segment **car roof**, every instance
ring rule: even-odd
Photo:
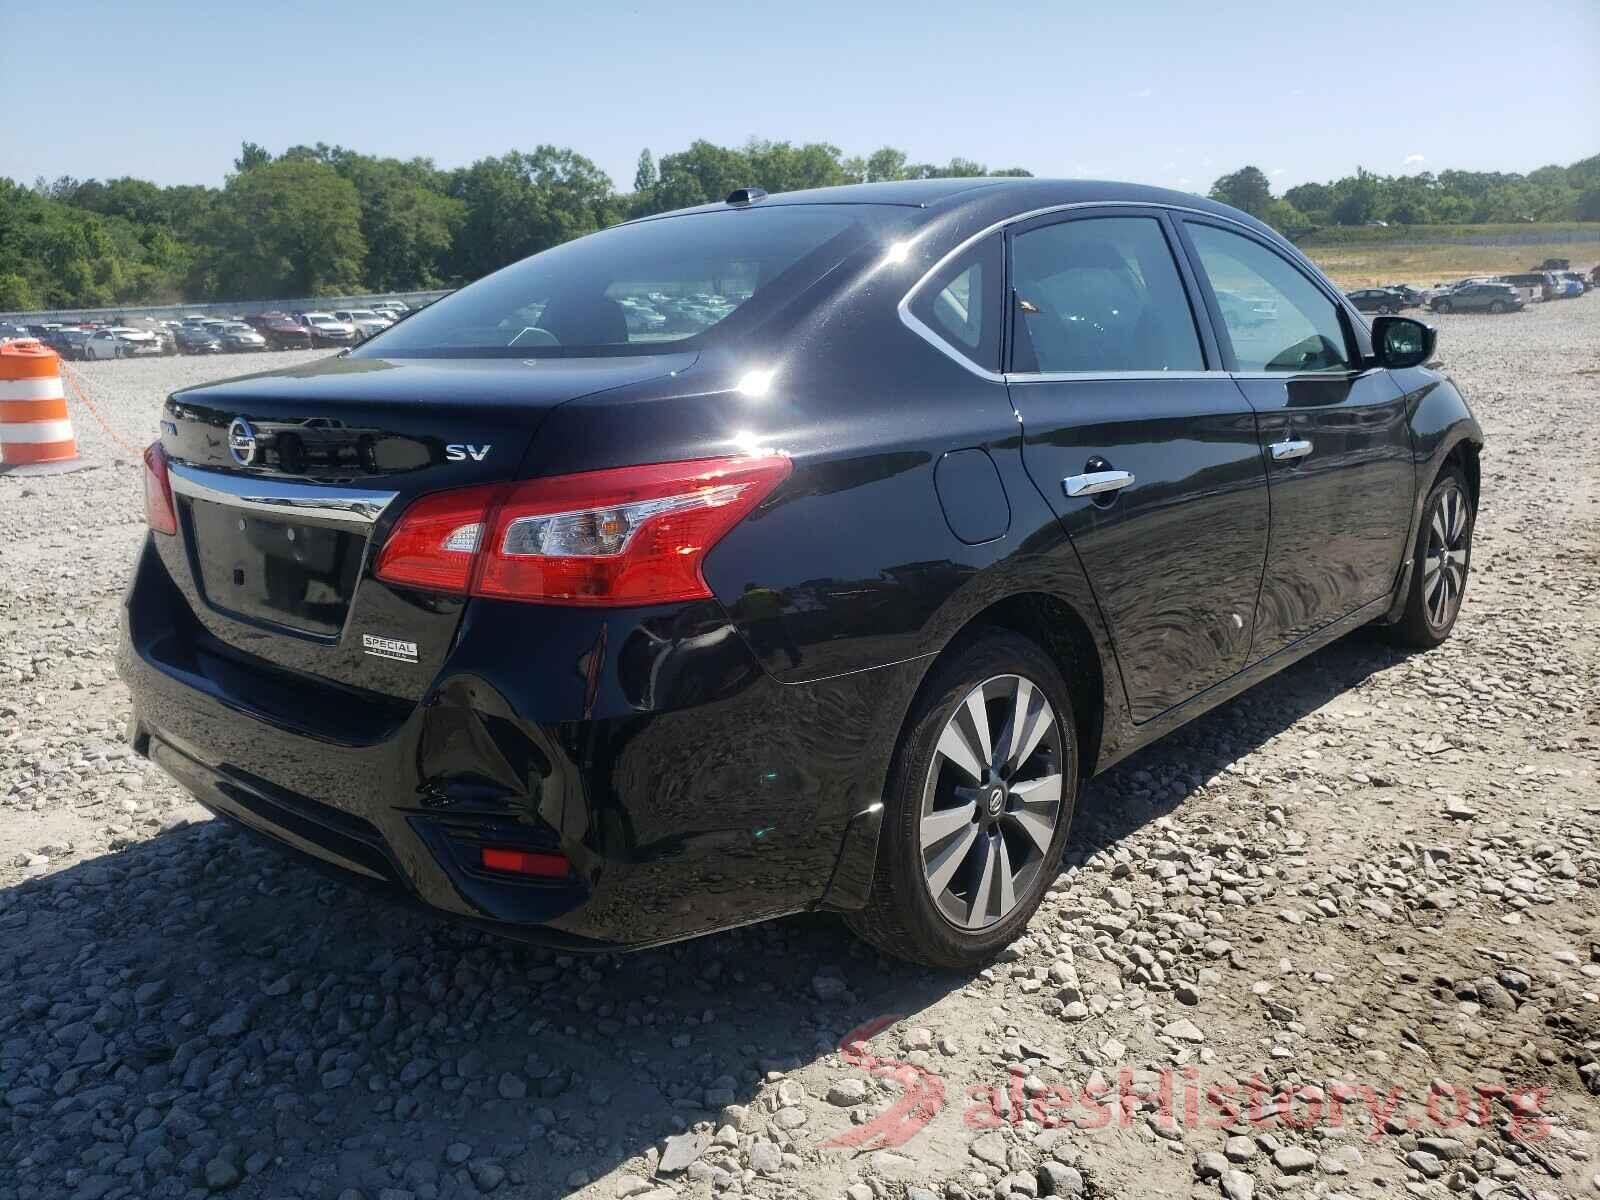
[[[1018,215],[1035,209],[1099,203],[1179,207],[1216,214],[1264,230],[1268,228],[1241,211],[1191,193],[1133,183],[1082,179],[1071,180],[1025,177],[973,177],[856,184],[772,194],[745,204],[732,205],[724,201],[638,218],[647,221],[693,213],[776,206],[815,204],[873,204],[950,211],[961,208],[979,210],[993,221]]]

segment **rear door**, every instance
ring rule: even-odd
[[[1069,533],[1111,630],[1133,718],[1144,722],[1234,673],[1245,663],[1268,536],[1268,492],[1253,410],[1221,364],[1185,267],[1174,253],[1174,228],[1162,212],[1120,207],[1049,216],[1015,226],[1009,236],[1011,329],[1009,390],[1022,422],[1026,469]]]
[[[1395,581],[1408,531],[1414,476],[1405,396],[1387,372],[1366,362],[1349,317],[1331,289],[1263,239],[1241,227],[1196,217],[1180,222],[1196,268],[1204,283],[1222,350],[1238,384],[1257,413],[1272,495],[1272,537],[1256,613],[1252,659],[1260,659],[1389,593]],[[1219,302],[1222,295],[1248,296],[1252,303],[1245,307]]]

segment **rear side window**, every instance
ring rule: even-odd
[[[1213,226],[1190,222],[1186,226],[1216,298],[1227,337],[1231,342],[1238,371],[1293,372],[1344,369],[1350,363],[1344,326],[1335,303],[1285,258],[1254,240]]]
[[[503,269],[435,303],[366,342],[358,356],[506,357],[619,356],[693,348],[717,337],[731,337],[794,298],[858,251],[880,252],[910,231],[906,210],[880,205],[788,205],[694,213],[618,226],[560,245]]]
[[[1003,263],[1000,237],[995,234],[963,252],[920,288],[909,306],[912,315],[953,351],[985,370],[996,371],[999,365],[1001,272]]]
[[[1192,311],[1160,222],[1151,216],[1074,219],[1017,234],[1012,243],[1013,302],[1016,310],[1013,370],[1020,373],[1077,373],[1203,369],[1204,361]]]

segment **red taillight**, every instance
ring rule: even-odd
[[[710,597],[701,569],[709,550],[790,474],[792,464],[782,455],[698,460],[607,470],[441,493],[418,500],[402,515],[379,557],[377,575],[393,583],[499,598],[573,605],[622,606],[672,602]]]
[[[482,847],[481,852],[481,864],[485,869],[544,878],[563,878],[569,873],[570,865],[565,856],[559,854],[531,852],[508,848]]]
[[[150,530],[167,535],[177,534],[177,520],[165,455],[159,440],[146,448],[143,454],[143,482],[146,520]]]
[[[433,590],[461,593],[467,592],[475,559],[487,521],[504,489],[501,484],[446,491],[423,497],[411,505],[389,536],[378,559],[377,576],[388,581]]]

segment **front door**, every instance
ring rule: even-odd
[[[1240,229],[1193,218],[1182,223],[1202,277],[1209,285],[1219,339],[1239,386],[1257,413],[1271,489],[1271,543],[1256,613],[1252,660],[1261,659],[1391,592],[1404,554],[1415,483],[1406,398],[1386,370],[1365,364],[1344,308],[1314,279],[1272,246]]]
[[[1253,409],[1221,365],[1205,324],[1196,320],[1197,292],[1173,252],[1174,227],[1160,213],[1122,208],[1050,216],[1017,226],[1009,240],[1012,324],[1009,390],[1022,424],[1024,465],[1070,535],[1107,621],[1134,721],[1146,721],[1234,673],[1245,664],[1269,530],[1268,491]]]

